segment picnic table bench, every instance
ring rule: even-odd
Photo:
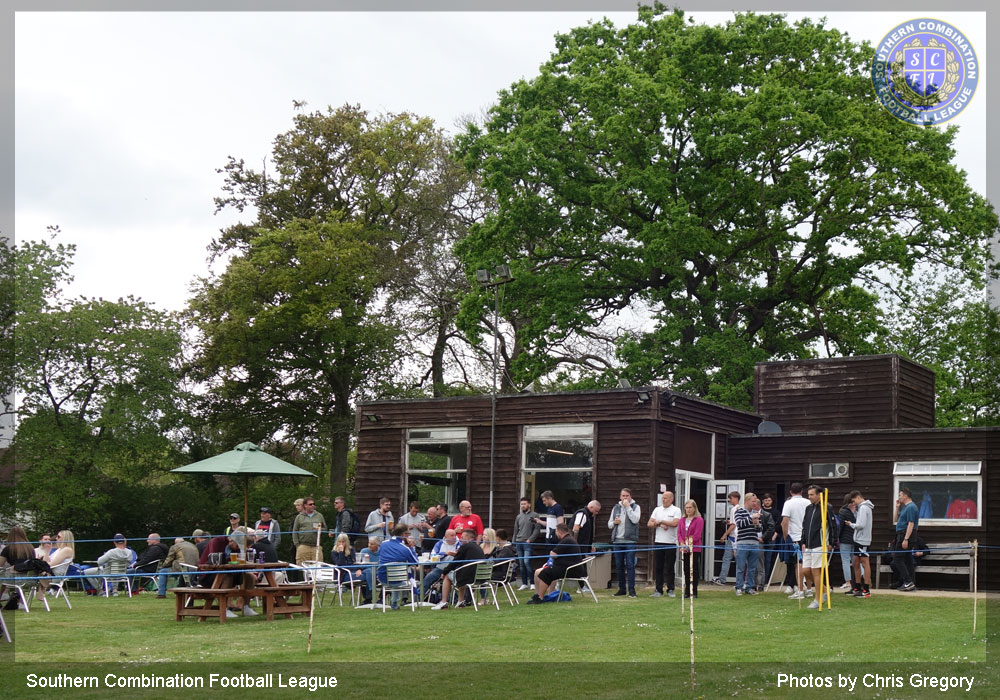
[[[253,598],[262,598],[266,618],[273,621],[276,614],[291,618],[293,613],[308,613],[312,605],[313,588],[311,584],[278,584],[275,575],[277,569],[284,569],[285,564],[228,563],[215,565],[199,566],[199,570],[215,574],[209,587],[176,587],[169,590],[175,594],[175,620],[180,621],[185,617],[197,617],[200,621],[210,618],[217,618],[220,623],[225,623],[230,601],[242,599],[243,606],[248,606]],[[262,573],[268,585],[257,585],[257,573]],[[291,600],[298,597],[298,602]]]

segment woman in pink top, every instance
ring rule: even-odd
[[[699,573],[701,569],[702,547],[703,542],[704,522],[695,500],[687,500],[684,505],[685,518],[680,519],[678,526],[678,541],[683,560],[684,572],[684,597],[688,598],[692,595],[697,599]],[[693,558],[694,576],[690,575]],[[692,555],[687,554],[693,549]],[[688,545],[690,539],[690,548]]]

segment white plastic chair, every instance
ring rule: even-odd
[[[493,563],[493,569],[495,573],[498,569],[503,572],[503,577],[499,579],[491,577],[491,585],[493,589],[493,594],[496,598],[496,589],[499,588],[503,589],[510,604],[513,606],[519,603],[515,590],[511,582],[513,579],[515,572],[516,559],[512,559]]]
[[[72,560],[62,563],[52,568],[53,574],[52,578],[41,582],[48,590],[48,594],[57,599],[61,596],[65,601],[69,609],[72,609],[65,587],[68,580],[65,575],[68,568],[72,563]],[[40,586],[39,590],[43,596],[46,595],[46,589]]]
[[[326,591],[332,589],[337,593],[339,604],[343,607],[342,595],[343,583],[340,569],[329,563],[313,560],[305,560],[302,565],[306,568],[307,581],[315,584],[316,589],[320,592],[320,608],[322,606]],[[352,606],[354,603],[354,596],[353,579],[350,584]]]
[[[7,642],[8,643],[12,643],[12,641],[1,610],[0,610],[0,630],[2,630],[3,635]]]
[[[381,589],[382,607],[383,612],[386,612],[386,598],[388,593],[397,592],[407,592],[409,595],[409,603],[412,610],[416,613],[416,596],[413,592],[414,585],[409,573],[409,567],[405,564],[385,564],[386,576],[386,583],[379,582],[376,574],[375,579],[376,585]]]
[[[596,603],[598,600],[592,586],[590,584],[588,567],[589,563],[595,559],[595,556],[588,556],[578,563],[567,568],[563,578],[561,580],[559,587],[560,594],[557,598],[557,602],[562,602],[562,597],[561,593],[566,590],[565,585],[567,581],[576,581],[584,584]],[[574,571],[583,572],[583,576],[571,576],[570,573]]]
[[[5,589],[10,589],[16,592],[23,607],[26,613],[30,612],[30,604],[34,598],[34,594],[39,582],[35,579],[23,579],[15,575],[14,569],[8,568],[0,573],[0,597]],[[47,601],[43,594],[41,598],[47,611],[51,611]],[[25,588],[29,589],[26,594]]]
[[[102,587],[105,597],[111,597],[112,589],[117,593],[119,586],[124,585],[129,597],[132,598],[131,586],[126,571],[129,565],[127,561],[123,559],[113,559],[104,566],[100,574]]]

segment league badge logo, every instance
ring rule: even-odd
[[[980,67],[976,53],[968,39],[952,25],[935,19],[923,18],[904,22],[887,33],[876,48],[872,63],[872,81],[878,99],[889,112],[899,119],[918,125],[938,124],[954,118],[969,105],[978,84]]]

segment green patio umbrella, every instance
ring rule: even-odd
[[[243,442],[232,450],[170,471],[184,473],[218,474],[242,476],[244,485],[244,524],[248,524],[248,480],[250,476],[279,476],[316,477],[316,475],[271,455],[259,449],[257,445],[250,442]]]

